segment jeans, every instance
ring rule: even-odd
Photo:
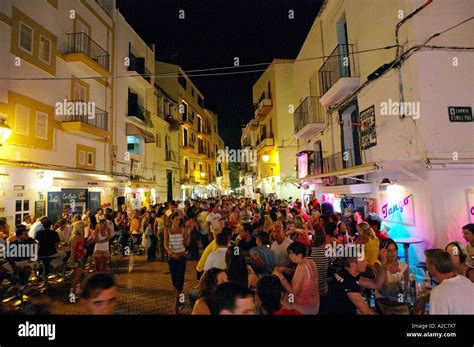
[[[182,256],[178,258],[180,259],[169,258],[168,260],[169,268],[171,274],[173,286],[176,290],[182,291],[184,286],[184,280],[186,269],[186,264],[187,260],[186,256]]]
[[[126,229],[122,229],[124,230],[121,230],[121,235],[120,240],[122,247],[122,254],[125,255],[126,249],[126,248],[128,245],[129,234],[127,230]],[[130,253],[130,248],[129,251]]]
[[[189,248],[190,258],[190,260],[197,260],[199,259],[199,255],[198,242],[199,235],[197,231],[193,231],[191,234],[191,240]]]
[[[158,238],[154,235],[149,235],[151,236],[148,236],[151,242],[151,244],[148,250],[147,259],[150,260],[156,260],[156,250]]]

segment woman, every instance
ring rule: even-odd
[[[239,211],[237,207],[235,206],[234,205],[231,209],[231,212],[228,217],[229,223],[229,227],[233,230],[234,230],[238,227],[237,226],[239,219]]]
[[[239,283],[246,287],[255,288],[258,281],[258,278],[251,266],[247,264],[240,247],[236,246],[231,246],[227,248],[226,257],[226,271],[229,281]]]
[[[141,228],[140,230],[143,236],[142,239],[142,248],[143,246],[147,255],[147,261],[149,261],[153,260],[151,254],[149,253],[151,245],[151,237],[153,233],[153,231],[151,227],[151,215],[150,211],[146,211],[142,220],[141,224]]]
[[[187,260],[186,253],[186,247],[189,246],[190,240],[190,236],[180,224],[181,220],[178,212],[175,212],[170,216],[171,226],[165,229],[165,248],[168,254],[168,262],[174,288],[175,288],[175,314],[179,314],[179,310],[185,305],[180,300],[184,285],[184,278],[186,270],[186,264]]]
[[[404,304],[399,304],[399,295],[402,281],[408,284],[409,269],[407,264],[398,260],[398,246],[393,239],[387,238],[380,242],[380,253],[385,252],[385,268],[382,263],[381,256],[374,264],[374,271],[377,276],[382,270],[383,266],[386,270],[386,277],[381,289],[375,291],[376,305],[383,314],[409,314],[408,307]]]
[[[364,245],[364,249],[365,259],[367,261],[368,265],[372,266],[378,258],[379,251],[379,247],[380,243],[374,232],[370,226],[367,222],[362,222],[357,225],[357,229],[359,236],[354,243]]]
[[[474,282],[474,268],[469,265],[465,263],[467,256],[461,246],[458,242],[450,242],[445,249],[451,256],[452,261],[455,267],[456,273],[460,275],[464,276]]]
[[[150,247],[148,252],[147,253],[148,260],[152,261],[156,260],[156,249],[158,240],[157,233],[155,226],[156,220],[156,214],[155,210],[152,210],[150,214],[150,224],[151,232],[149,237],[150,243]]]
[[[69,263],[71,267],[75,268],[75,276],[70,290],[70,294],[76,295],[77,289],[81,281],[81,277],[83,268],[86,262],[85,252],[85,248],[84,231],[85,223],[81,221],[76,221],[73,225],[73,230],[71,238],[71,252],[69,260]]]
[[[310,253],[311,249],[311,241],[306,225],[303,218],[299,215],[298,214],[295,218],[294,223],[294,227],[290,229],[287,233],[295,242],[299,242],[306,246],[307,251],[306,255]]]
[[[132,217],[130,221],[130,233],[132,237],[133,243],[133,248],[137,255],[141,255],[141,250],[140,248],[141,244],[142,230],[141,232],[142,219],[140,215],[140,211],[137,209],[132,212]]]
[[[166,225],[164,213],[164,209],[162,208],[160,209],[159,209],[156,215],[154,226],[155,230],[155,233],[158,238],[159,251],[160,255],[160,261],[163,262],[165,261],[165,255],[164,238],[164,234]]]
[[[223,283],[228,282],[227,275],[225,271],[217,268],[211,268],[204,273],[200,280],[200,286],[199,297],[196,301],[193,308],[192,315],[211,315],[210,307],[212,298],[214,294],[215,290],[219,284]]]
[[[185,225],[186,231],[190,237],[190,243],[189,248],[190,260],[199,260],[199,251],[198,246],[199,230],[198,225],[195,217],[196,217],[193,209],[189,208],[186,215],[186,220]]]
[[[126,212],[120,211],[119,210],[115,219],[115,223],[119,232],[119,239],[122,246],[122,256],[125,256],[127,252],[126,253],[126,248],[128,243],[129,233],[128,234],[129,223],[128,218]]]
[[[295,309],[306,315],[316,315],[319,311],[319,305],[320,299],[318,285],[318,271],[314,262],[306,258],[306,246],[299,242],[294,242],[288,246],[287,250],[291,261],[297,265],[290,284],[282,272],[291,273],[294,271],[288,268],[276,268],[273,273],[273,274],[277,276],[288,294],[288,303],[294,303]]]
[[[95,260],[96,267],[96,271],[108,271],[107,267],[107,263],[110,256],[109,245],[109,241],[112,236],[111,231],[107,226],[107,222],[104,218],[96,225],[96,230],[94,234],[94,240],[95,246],[93,255]]]
[[[60,244],[59,248],[66,253],[65,261],[69,258],[71,250],[71,240],[72,226],[71,226],[67,224],[67,220],[62,218],[58,221],[57,226],[56,232],[58,233],[60,240]],[[74,223],[75,222],[79,220],[75,215],[73,219]]]

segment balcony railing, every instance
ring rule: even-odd
[[[68,33],[68,46],[66,54],[78,53],[82,53],[86,55],[93,60],[103,68],[110,71],[109,66],[110,54],[98,44],[94,41],[86,34],[83,32],[76,33]]]
[[[108,131],[108,112],[105,111],[95,106],[95,112],[93,115],[85,114],[88,112],[81,112],[81,111],[74,115],[68,115],[64,116],[63,122],[79,122],[90,125],[103,130]],[[73,101],[67,101],[75,104],[73,105],[80,105],[85,104],[85,101],[75,100]]]
[[[353,44],[338,44],[319,70],[319,79],[320,95],[324,95],[340,78],[356,76],[353,51]]]
[[[307,96],[304,100],[297,108],[294,113],[294,129],[295,135],[301,130],[308,124],[315,123],[319,124],[323,124],[324,122],[322,107],[319,101],[319,97],[313,96]]]
[[[340,152],[322,159],[323,169],[323,173],[329,173],[338,171],[355,166],[361,164],[360,160],[357,160],[354,149],[350,149]],[[340,185],[347,184],[360,183],[359,181],[355,182],[352,180],[344,179],[333,176],[328,179],[324,179],[325,183],[331,185]]]
[[[131,52],[129,56],[130,62],[130,64],[128,68],[129,71],[135,71],[143,77],[146,81],[151,82],[151,73],[145,66],[145,59],[136,57],[135,57]]]
[[[178,156],[176,151],[168,150],[166,150],[165,155],[165,161],[178,162],[179,160]]]

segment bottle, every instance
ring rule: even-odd
[[[415,302],[417,297],[416,294],[416,285],[415,274],[410,274],[409,278],[410,280],[410,294],[413,301],[414,302]]]

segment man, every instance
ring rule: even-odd
[[[27,228],[23,225],[17,225],[16,230],[16,240],[9,245],[15,245],[16,251],[24,254],[19,254],[15,257],[10,257],[8,260],[11,266],[13,271],[19,275],[19,279],[20,285],[26,285],[31,274],[34,263],[37,259],[38,255],[36,252],[38,251],[38,246],[36,246],[36,241],[30,237],[29,237]],[[23,249],[23,251],[19,250]]]
[[[29,230],[29,237],[36,239],[37,234],[41,229],[42,231],[43,227],[42,222],[46,220],[47,220],[47,216],[41,216],[32,224]]]
[[[308,216],[306,212],[305,212],[303,208],[302,210],[302,206],[301,202],[298,201],[298,198],[297,201],[299,202],[295,202],[295,206],[294,208],[297,214],[298,215],[299,215],[303,218],[305,222],[307,222],[309,217]]]
[[[25,226],[27,231],[28,230],[29,230],[34,222],[34,220],[33,216],[29,215],[28,215],[24,217],[24,221],[21,224]]]
[[[250,249],[251,249],[257,246],[255,237],[253,237],[253,226],[249,223],[240,223],[238,229],[239,227],[239,234],[236,239],[235,242],[235,246],[239,246],[241,250],[244,257],[249,257],[250,255]]]
[[[110,315],[114,313],[117,300],[116,287],[115,281],[111,274],[96,272],[85,278],[81,286],[83,292],[80,302],[85,314],[98,315]]]
[[[197,220],[199,227],[201,240],[203,245],[203,249],[205,249],[209,243],[209,226],[207,222],[208,214],[208,212],[204,209],[200,208],[198,211]]]
[[[380,221],[379,221],[376,219],[370,219],[367,221],[370,226],[379,240],[380,241],[381,241],[386,238],[388,238],[388,236],[380,231],[381,225]]]
[[[327,297],[328,299],[328,313],[342,315],[357,315],[357,310],[363,315],[371,315],[375,314],[363,299],[361,293],[361,287],[372,289],[379,289],[382,287],[386,277],[386,256],[382,252],[382,270],[377,277],[375,281],[360,276],[360,274],[365,272],[367,267],[367,262],[364,260],[360,260],[356,257],[346,257],[342,258],[343,264],[343,269],[338,272],[330,283]]]
[[[230,282],[219,284],[214,294],[214,298],[211,313],[217,315],[255,315],[255,305],[253,293],[246,287],[238,283]]]
[[[430,314],[474,314],[474,300],[471,299],[474,297],[474,283],[464,276],[456,274],[454,266],[452,262],[450,254],[446,251],[439,249],[431,249],[425,251],[427,271],[435,278],[439,285],[432,289],[430,296]]]
[[[282,304],[284,296],[285,290],[281,284],[279,279],[274,276],[264,276],[257,282],[256,293],[256,301],[258,306],[260,310],[259,314],[270,315],[301,315],[301,313],[294,309],[289,309],[283,308]]]
[[[220,214],[216,212],[216,207],[215,203],[211,203],[210,206],[209,213],[207,217],[207,221],[208,227],[211,232],[211,238],[215,238],[218,232],[217,231],[219,225],[219,221],[221,217],[221,215]]]
[[[229,239],[227,233],[222,232],[216,235],[216,239],[217,249],[209,254],[205,263],[204,268],[204,272],[214,267],[219,269],[226,270],[226,256],[227,248],[229,245]]]
[[[269,235],[264,232],[259,232],[257,236],[256,241],[257,247],[250,249],[251,264],[254,265],[254,270],[257,275],[270,275],[278,264],[276,254],[270,249],[269,242]]]
[[[66,256],[66,253],[62,251],[58,251],[57,248],[60,243],[60,238],[57,232],[51,229],[52,223],[47,217],[42,223],[43,229],[39,230],[37,234],[36,239],[39,243],[39,257],[51,257],[55,258],[50,262],[53,269],[58,267]]]
[[[294,241],[286,237],[282,221],[276,221],[272,233],[273,242],[271,246],[271,249],[275,254],[277,258],[277,262],[279,267],[291,267],[292,263],[289,257],[287,250],[288,246]]]
[[[471,265],[469,266],[474,266],[474,224],[471,223],[464,226],[462,230],[464,239],[467,241],[466,248],[466,253],[467,257],[466,260],[466,264]]]

